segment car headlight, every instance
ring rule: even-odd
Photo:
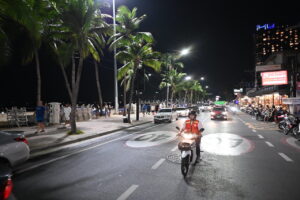
[[[222,112],[223,115],[227,115],[227,112]]]
[[[213,112],[211,112],[211,115],[215,115],[215,113]]]

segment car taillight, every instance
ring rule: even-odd
[[[19,138],[15,138],[15,141],[22,142],[26,143],[28,145],[29,144],[26,138],[22,137],[17,137]]]
[[[9,178],[6,183],[5,186],[3,193],[3,200],[4,200],[8,199],[12,191],[13,186],[13,182],[12,182],[11,178]]]

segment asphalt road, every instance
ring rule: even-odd
[[[121,200],[129,199],[134,200],[184,200],[215,199],[226,200],[245,199],[266,200],[287,199],[291,200],[300,198],[300,192],[298,184],[300,183],[300,146],[292,138],[277,131],[275,125],[255,121],[249,116],[245,114],[240,114],[233,116],[227,121],[210,120],[209,113],[201,113],[199,119],[204,122],[205,133],[202,139],[202,161],[191,169],[186,179],[181,176],[179,154],[181,153],[177,150],[176,125],[181,125],[183,118],[176,122],[156,125],[148,124],[128,130],[63,148],[46,156],[38,157],[32,160],[18,170],[14,178],[14,195],[16,199],[21,200]]]

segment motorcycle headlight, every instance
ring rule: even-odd
[[[184,134],[182,135],[184,139],[193,139],[193,134]]]

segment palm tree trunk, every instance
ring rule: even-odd
[[[37,102],[41,101],[41,75],[40,68],[39,55],[37,50],[34,51],[36,64],[37,81]]]
[[[186,104],[186,100],[188,91],[185,91],[184,100],[184,104]]]
[[[172,88],[171,92],[171,96],[170,103],[171,101],[171,106],[172,108],[173,100],[174,92]]]
[[[60,65],[60,69],[61,67],[62,72],[65,82],[66,86],[69,96],[70,99],[72,99],[72,93],[70,84],[64,67],[61,63]]]
[[[126,79],[125,77],[124,81],[123,85],[124,83],[124,91],[123,95],[124,99],[123,101],[124,103],[124,107],[123,116],[126,116],[126,86],[127,84],[126,81],[127,83]]]
[[[71,104],[71,110],[70,117],[71,133],[76,133],[77,128],[76,125],[76,98],[74,94],[75,94],[75,90],[76,84],[75,86],[76,80],[76,71],[74,53],[72,56],[72,64],[71,81],[72,87]]]
[[[191,91],[190,103],[192,106],[193,96],[193,91]]]
[[[130,89],[129,105],[128,112],[128,119],[129,123],[131,122],[130,119],[131,109],[133,96],[134,90],[134,84],[137,71],[137,67],[134,67],[134,72],[131,80]]]
[[[98,98],[100,106],[100,110],[102,110],[103,101],[102,97],[102,93],[100,84],[99,73],[97,62],[98,61],[94,60],[95,73],[96,77],[96,81],[98,94]]]
[[[74,84],[74,88],[72,88],[72,109],[71,116],[73,113],[73,117],[71,123],[71,132],[74,134],[76,134],[77,130],[76,125],[76,107],[78,98],[80,83],[83,66],[83,56],[80,52],[80,58],[79,60],[77,74],[75,72],[75,61],[72,71],[72,84]],[[76,81],[75,79],[76,77]]]

